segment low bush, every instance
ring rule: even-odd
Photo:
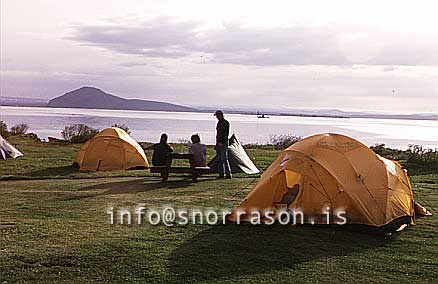
[[[177,139],[177,143],[181,144],[185,144],[189,145],[191,143],[190,139],[182,137],[178,138]]]
[[[95,129],[87,125],[83,124],[73,124],[75,125],[65,126],[64,128],[61,132],[62,137],[66,140],[72,143],[83,143],[87,141],[96,135],[99,131],[98,129]]]
[[[303,138],[302,137],[289,134],[282,134],[280,135],[271,135],[270,138],[270,144],[272,144],[273,145],[275,149],[280,150],[286,149],[287,148],[293,144],[301,140]]]
[[[29,129],[29,125],[25,123],[20,123],[22,124],[18,124],[11,127],[10,132],[11,135],[21,135],[26,134]]]
[[[420,145],[410,145],[407,151],[406,166],[409,169],[414,169],[415,172],[423,172],[438,173],[438,150],[436,149],[434,150],[426,148]]]
[[[36,133],[27,133],[23,135],[23,137],[36,141],[41,141]]]
[[[386,147],[386,145],[382,143],[383,144],[376,144],[375,146],[371,146],[370,149],[371,149],[376,153],[383,157],[393,160],[399,160],[397,161],[406,160],[407,156],[405,151],[397,149],[393,149],[388,147]]]
[[[379,144],[370,147],[373,151],[382,156],[389,159],[398,161],[401,165],[407,169],[410,173],[415,174],[420,172],[425,173],[434,172],[438,172],[438,149],[432,150],[420,145],[409,145],[407,150],[401,150],[389,148],[384,145],[386,144]]]
[[[269,144],[253,143],[248,143],[250,144],[245,144],[243,145],[244,149],[256,149],[271,150],[275,150],[275,147],[273,145]]]
[[[129,128],[126,124],[120,124],[116,123],[112,125],[112,127],[116,127],[122,129],[129,135],[131,134],[131,132]]]

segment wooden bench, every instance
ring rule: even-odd
[[[162,181],[167,181],[169,173],[186,173],[190,174],[193,182],[197,182],[198,177],[202,174],[207,174],[211,172],[209,167],[193,167],[192,159],[192,155],[187,153],[170,153],[167,164],[164,166],[154,166],[150,167],[150,173],[160,173]],[[172,161],[177,159],[184,160],[189,160],[190,167],[172,167]]]

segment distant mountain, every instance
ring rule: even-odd
[[[76,108],[99,109],[128,110],[153,111],[175,111],[179,112],[188,111],[196,111],[196,109],[179,105],[164,102],[135,99],[126,99],[106,93],[98,88],[90,87],[87,86],[68,92],[56,98],[50,100],[48,104],[49,107],[60,108]]]
[[[293,110],[285,112],[280,112],[279,115],[291,116],[299,116],[322,117],[347,118],[360,118],[383,119],[397,119],[420,120],[438,120],[438,114],[431,113],[409,114],[386,114],[366,112],[353,112],[343,111],[335,109],[316,109],[312,110]]]
[[[243,108],[245,107],[225,108],[227,107],[221,109],[227,113],[231,113],[253,115],[257,115],[257,113],[263,113],[264,115],[275,116],[288,116],[311,117],[347,118],[361,118],[384,119],[397,119],[420,120],[438,120],[438,113],[398,114],[385,114],[366,112],[352,112],[335,109],[300,109],[278,108],[257,108],[256,112],[253,107]],[[212,112],[217,108],[207,107],[198,107],[198,110],[202,112]]]

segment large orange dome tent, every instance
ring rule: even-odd
[[[300,209],[305,217],[312,217],[312,222],[319,224],[326,224],[326,218],[320,214],[323,208],[331,207],[332,212],[337,209],[343,209],[348,223],[362,224],[380,227],[405,216],[409,221],[414,215],[414,207],[413,194],[409,179],[406,173],[398,163],[384,158],[375,153],[365,145],[349,137],[337,134],[318,134],[304,139],[294,144],[281,153],[263,174],[260,180],[253,189],[233,212],[229,219],[236,222],[238,210],[241,215],[240,220],[249,221],[251,217],[250,212],[271,210],[275,212],[281,208],[294,209]]]
[[[140,167],[148,167],[149,165],[147,159],[143,150],[139,144],[123,130],[119,128],[114,127],[105,129],[83,144],[76,158],[75,162],[79,165],[81,170],[98,171],[125,170]]]

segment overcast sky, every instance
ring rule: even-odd
[[[193,106],[271,108],[329,108],[396,113],[438,112],[438,1],[230,1],[213,1],[65,0],[1,0],[1,96],[52,98],[84,85],[98,87],[107,92],[128,98],[141,98],[173,102]]]

